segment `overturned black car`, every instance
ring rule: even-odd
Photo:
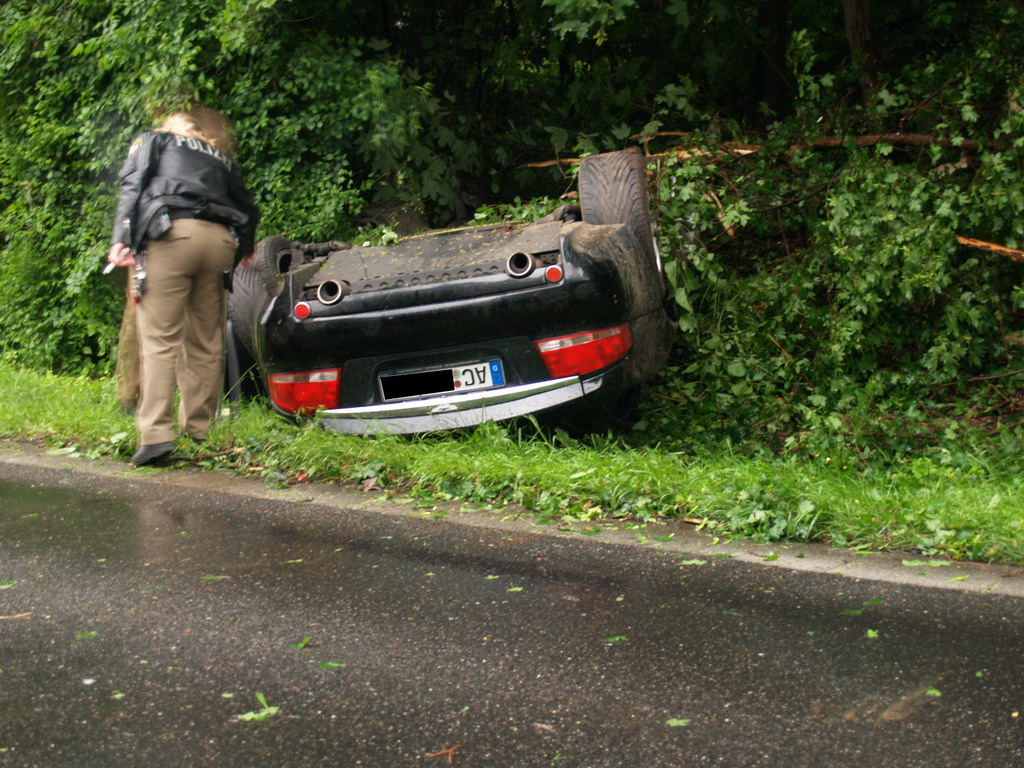
[[[259,243],[253,266],[237,270],[229,303],[228,386],[239,388],[247,371],[255,371],[276,410],[291,416],[318,413],[325,428],[348,433],[410,433],[450,429],[534,413],[586,431],[627,425],[641,385],[664,365],[676,328],[667,308],[665,279],[652,229],[641,153],[625,151],[584,158],[579,167],[579,206],[565,206],[541,221],[428,232],[407,238],[393,246],[351,247],[343,243],[303,244],[274,236]]]

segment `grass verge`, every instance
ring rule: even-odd
[[[801,458],[745,453],[721,447],[698,453],[671,452],[652,444],[630,445],[609,435],[577,442],[562,434],[524,434],[493,423],[459,433],[404,437],[359,437],[327,433],[314,424],[294,425],[272,414],[263,403],[246,403],[228,420],[218,423],[202,448],[182,448],[197,465],[259,476],[276,485],[312,480],[356,484],[364,482],[426,498],[463,501],[490,507],[524,509],[542,524],[601,524],[618,519],[644,523],[659,518],[681,518],[706,527],[720,537],[745,537],[759,542],[820,540],[852,548],[909,550],[961,559],[1024,563],[1024,478],[1015,462],[986,462],[983,452],[906,457],[877,467],[851,466],[827,457]],[[126,459],[134,448],[133,421],[118,409],[112,381],[53,375],[18,369],[0,360],[0,386],[9,406],[0,410],[0,437],[44,441],[53,449]]]

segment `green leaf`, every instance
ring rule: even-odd
[[[903,560],[901,565],[908,567],[946,567],[952,565],[951,561],[935,560],[924,561],[922,560]]]
[[[690,719],[671,718],[666,721],[666,725],[673,727],[680,727],[687,726],[691,723]]]
[[[622,123],[611,128],[611,133],[617,140],[622,141],[626,139],[632,132],[630,126],[624,123]]]
[[[739,361],[733,361],[728,365],[726,369],[729,374],[734,377],[741,378],[746,376],[747,370],[744,364]]]
[[[688,313],[693,313],[693,309],[691,304],[685,287],[681,286],[676,289],[675,298],[676,303]]]
[[[318,663],[318,665],[321,669],[328,670],[333,670],[340,669],[346,667],[345,663],[326,661]]]
[[[262,708],[242,714],[236,715],[236,719],[244,721],[262,721],[278,713],[281,709],[277,706],[269,706],[265,697],[262,693],[257,692],[255,695]]]
[[[614,644],[622,642],[628,640],[627,636],[623,635],[610,636],[612,637],[603,638],[601,642],[610,644]]]

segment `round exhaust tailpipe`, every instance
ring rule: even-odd
[[[324,305],[333,305],[348,295],[351,291],[351,287],[348,283],[332,279],[328,279],[319,284],[316,290],[316,297],[319,302]]]
[[[506,263],[506,271],[511,277],[518,278],[524,278],[532,273],[536,265],[535,259],[531,255],[521,252],[516,252],[509,257]]]

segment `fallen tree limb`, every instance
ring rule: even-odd
[[[858,147],[872,146],[883,143],[898,146],[927,146],[931,145],[975,151],[981,148],[992,149],[998,148],[997,142],[988,142],[984,146],[975,140],[963,139],[958,142],[952,139],[931,134],[888,132],[877,134],[848,136],[820,137],[810,142],[791,145],[787,151],[787,156],[803,149],[834,149],[843,148],[851,144]],[[649,140],[659,137],[682,137],[691,135],[683,132],[659,132],[648,134],[639,134],[629,137],[633,139],[643,139],[646,159],[673,157],[683,160],[699,157],[712,157],[722,155],[745,156],[763,151],[765,146],[738,142],[723,142],[714,144],[712,148],[675,148],[664,152],[650,153]],[[523,164],[522,168],[540,168],[578,164],[581,158],[566,158]]]
[[[854,136],[822,137],[808,143],[792,145],[787,152],[790,154],[801,149],[811,148],[816,149],[841,148],[851,143],[857,147],[873,146],[882,143],[903,146],[922,146],[935,145],[945,147],[954,147],[971,150],[977,150],[980,146],[977,141],[964,139],[958,143],[951,139],[929,134],[891,132],[878,134]],[[985,146],[989,148],[997,145],[991,143]]]
[[[957,242],[963,245],[987,251],[1008,257],[1016,261],[1024,262],[1024,251],[972,238],[956,235]]]
[[[999,374],[982,375],[969,378],[968,381],[973,382],[989,381],[1016,375],[1024,373],[1024,369],[1019,369]]]
[[[579,164],[581,162],[581,158],[565,158],[524,164],[518,167],[523,168],[543,168],[555,166],[563,166]]]
[[[757,153],[765,148],[761,145],[744,143],[740,142],[720,142],[714,144],[714,152],[705,149],[685,148],[676,148],[666,152],[658,153],[650,153],[649,144],[652,139],[660,137],[683,137],[693,135],[685,132],[661,132],[637,134],[630,137],[632,139],[644,139],[644,154],[649,158],[660,158],[674,155],[679,159],[687,159],[691,157],[697,157],[712,156],[716,154],[724,154],[743,155]]]

